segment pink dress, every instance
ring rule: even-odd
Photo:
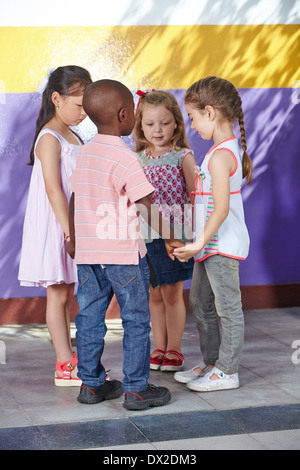
[[[21,254],[18,278],[21,286],[41,286],[46,287],[50,285],[64,283],[68,284],[77,282],[77,269],[75,263],[68,254],[65,248],[64,233],[52,209],[46,192],[41,163],[36,154],[31,176],[27,205],[24,222]],[[71,194],[69,179],[76,166],[76,159],[80,145],[69,144],[62,136],[52,129],[44,129],[39,133],[35,146],[43,134],[51,134],[57,138],[61,145],[60,164],[61,188],[68,202]]]

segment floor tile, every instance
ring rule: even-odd
[[[184,439],[199,437],[197,438],[220,435],[240,434],[244,432],[239,426],[229,419],[229,420],[221,414],[213,411],[214,412],[204,412],[180,413],[169,415],[162,415],[147,417],[135,417],[130,419],[147,438],[150,442],[154,442],[158,440],[164,440],[162,441]]]
[[[123,419],[111,420],[90,421],[82,423],[69,423],[57,425],[39,426],[39,432],[48,449],[52,450],[59,449],[63,450],[74,449],[81,449],[112,445],[117,443],[120,445],[125,444],[129,445],[147,442],[146,438],[137,430],[129,420]]]
[[[45,450],[45,447],[36,429],[33,427],[28,426],[28,427],[2,428],[0,430],[0,450]]]
[[[300,404],[291,405],[249,408],[230,410],[226,410],[222,412],[224,416],[231,419],[246,433],[250,433],[285,430],[300,429]]]

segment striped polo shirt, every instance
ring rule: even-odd
[[[146,253],[146,247],[141,234],[138,216],[137,217],[135,202],[152,193],[154,189],[145,176],[138,155],[129,149],[123,140],[117,136],[96,134],[92,141],[82,146],[78,154],[75,171],[70,179],[71,189],[75,196],[75,223],[76,251],[75,260],[77,264],[139,264],[139,256],[144,257]]]

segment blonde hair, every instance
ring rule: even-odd
[[[244,116],[242,108],[242,101],[238,92],[232,83],[224,79],[213,76],[208,76],[192,84],[186,92],[185,97],[185,103],[190,105],[197,109],[203,110],[208,105],[219,110],[223,117],[233,123],[237,121],[239,123],[241,138],[241,145],[244,152],[242,160],[243,173],[243,177],[246,178],[246,184],[250,183],[252,179],[252,162],[247,152],[247,148],[244,123]]]
[[[186,138],[184,122],[180,108],[176,99],[170,92],[158,90],[160,91],[153,91],[142,95],[136,116],[135,127],[134,126],[135,151],[138,152],[148,148],[150,154],[154,151],[154,146],[146,140],[143,132],[141,123],[145,106],[150,105],[156,105],[154,106],[162,105],[166,107],[173,115],[177,125],[171,140],[173,148],[190,148]]]

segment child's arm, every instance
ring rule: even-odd
[[[192,153],[187,153],[183,160],[182,164],[182,168],[186,184],[189,194],[190,194],[194,191],[195,187],[195,167],[196,163],[194,157]]]
[[[75,256],[75,234],[74,213],[74,193],[72,193],[69,204],[69,224],[70,234],[69,238],[66,243],[66,250],[73,260]]]
[[[175,259],[173,252],[174,248],[179,247],[185,245],[180,241],[175,239],[174,234],[169,225],[165,222],[160,213],[156,205],[152,201],[151,197],[148,195],[135,202],[139,211],[142,216],[146,221],[155,231],[161,235],[165,242],[166,249],[169,257],[173,260]]]
[[[174,251],[175,256],[181,261],[187,261],[201,250],[214,235],[226,218],[229,212],[230,186],[229,177],[234,168],[235,163],[233,158],[229,152],[221,150],[216,152],[211,158],[209,163],[212,182],[212,195],[214,203],[214,209],[207,222],[203,231],[195,242],[176,249]]]
[[[44,181],[47,195],[54,213],[65,235],[69,235],[68,210],[68,204],[65,196],[61,188],[60,177],[60,158],[61,146],[58,140],[53,136],[49,134],[45,134],[40,139],[36,148],[36,152],[38,157],[41,162]]]
[[[195,191],[195,168],[196,164],[194,156],[190,151],[185,156],[182,163],[182,167],[184,178],[188,192],[190,196],[190,201],[191,207],[190,205],[191,218],[192,220],[190,226],[184,226],[185,239],[189,241],[193,239],[193,227],[192,207],[194,196],[190,195]]]

